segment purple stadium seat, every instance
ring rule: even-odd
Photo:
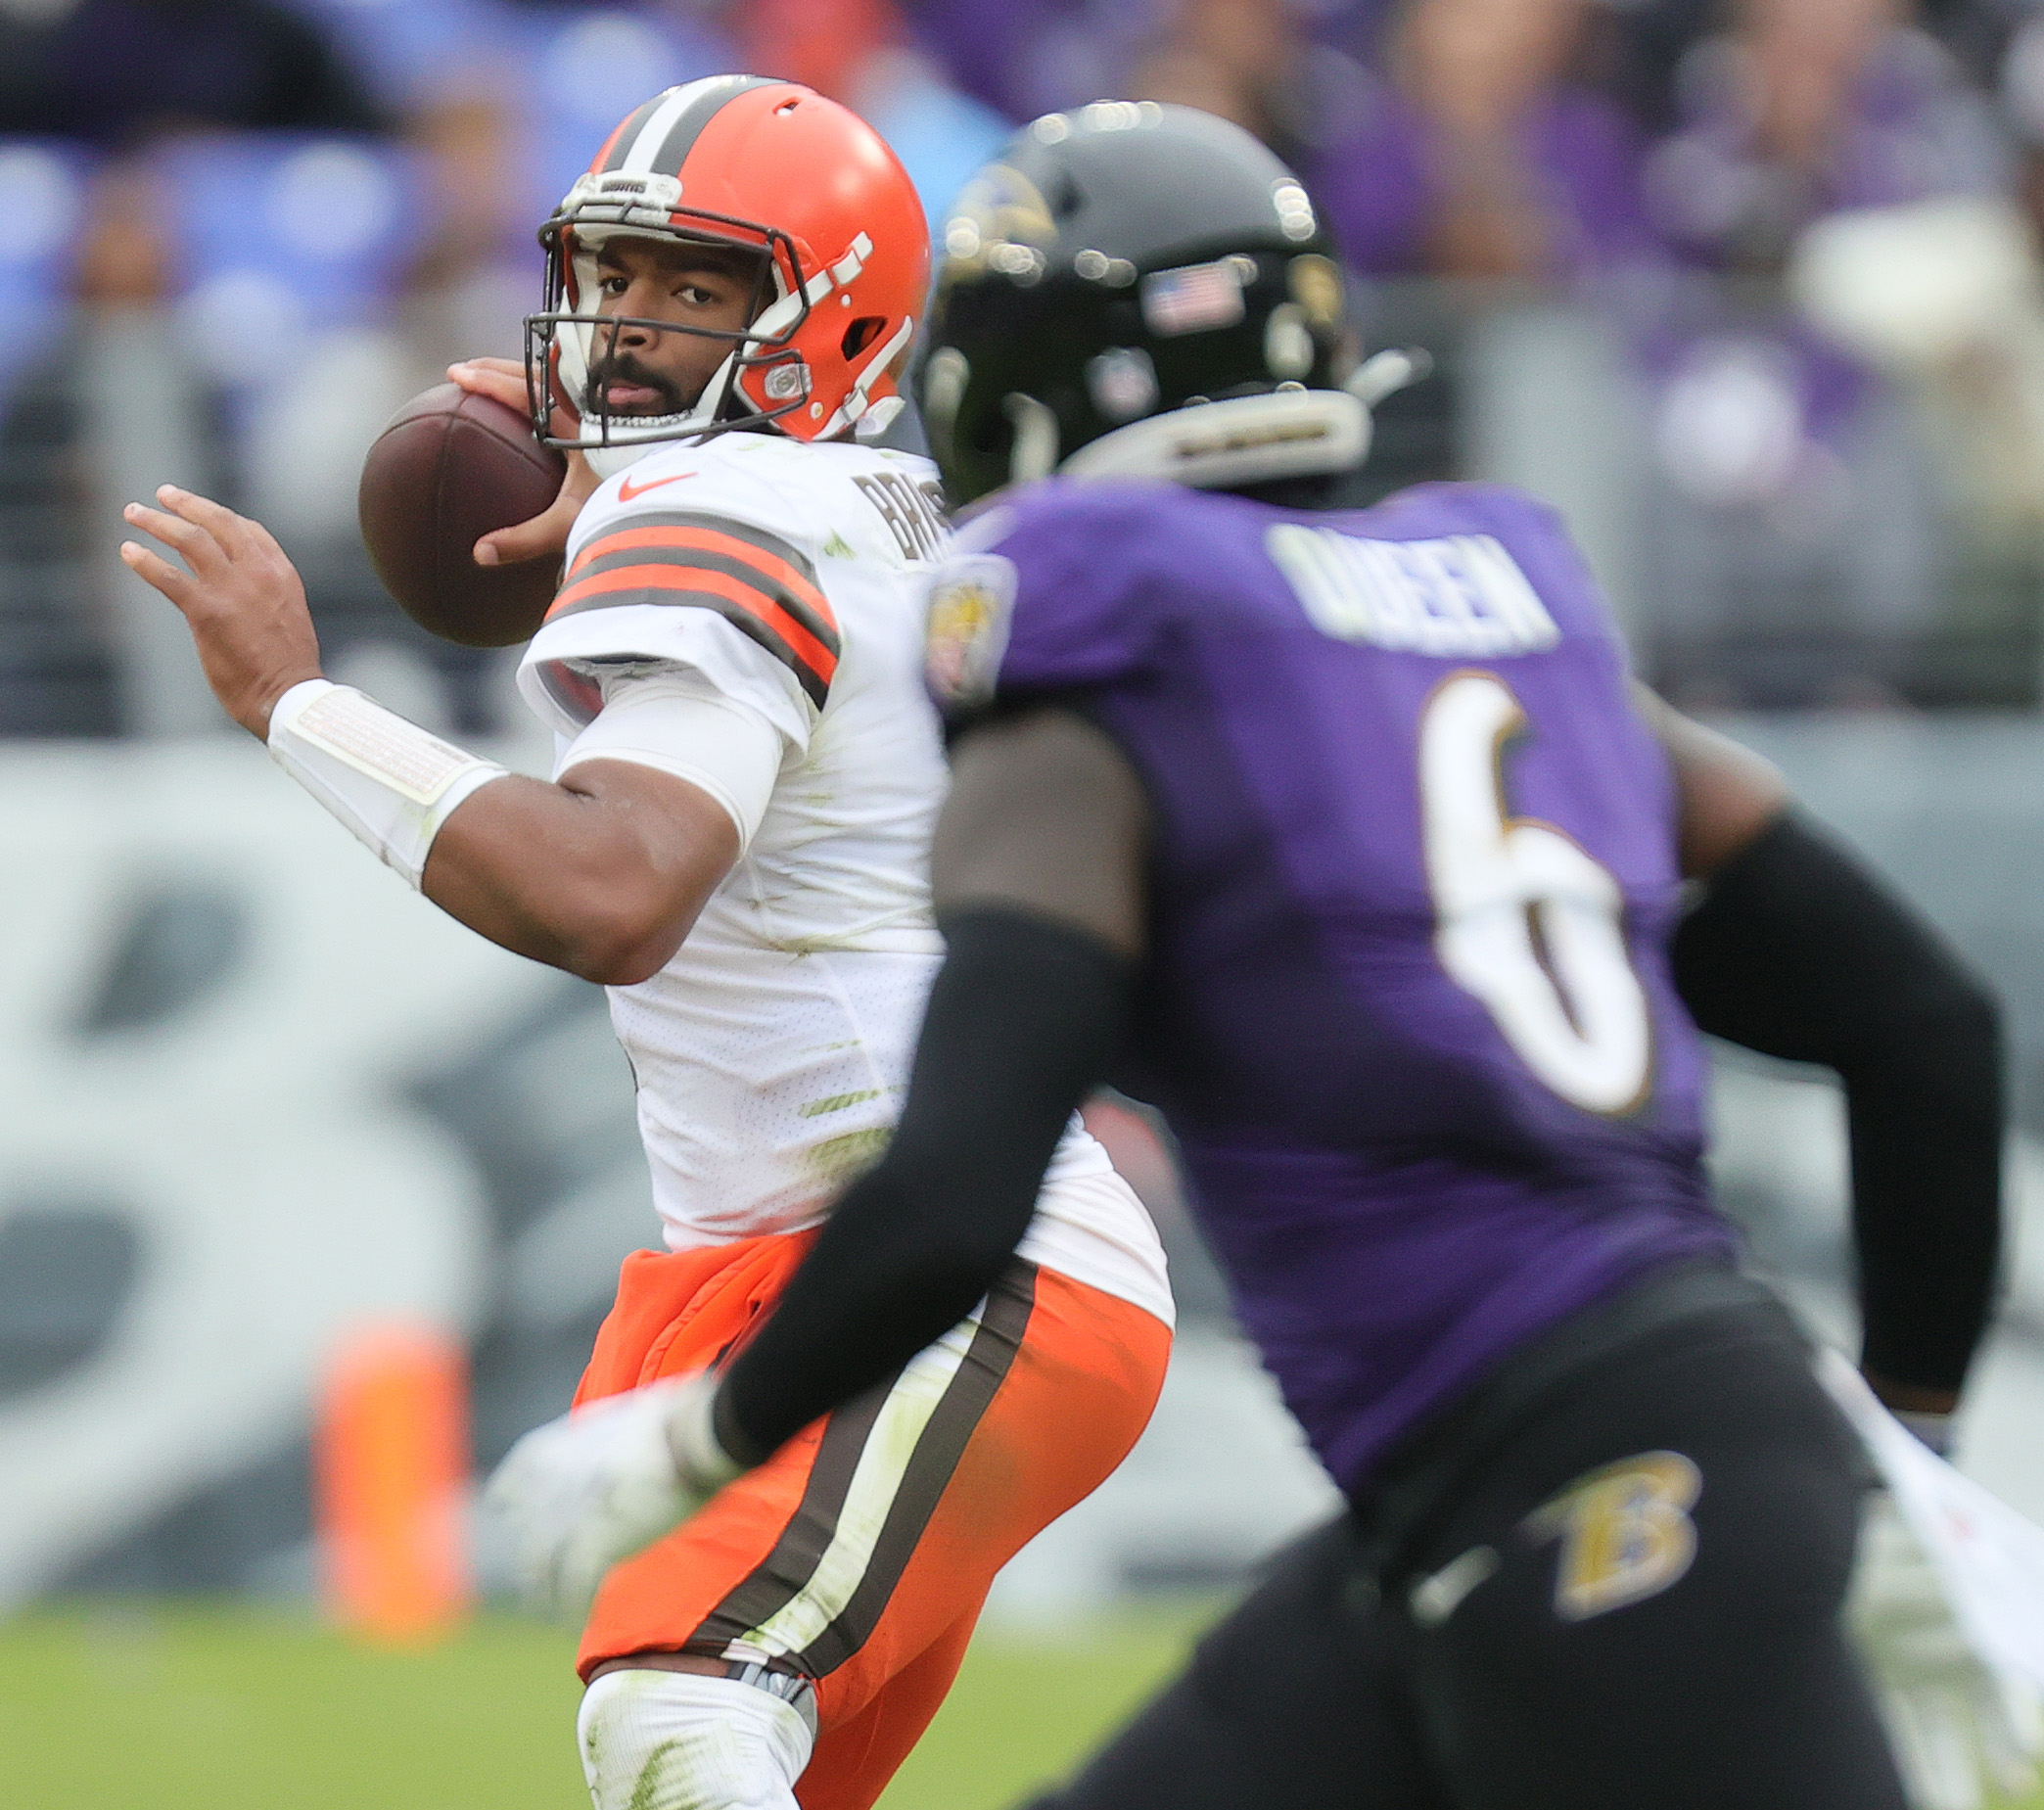
[[[0,137],[0,216],[9,220],[9,230],[0,237],[0,398],[4,398],[15,375],[57,338],[68,315],[70,282],[83,220],[91,160],[74,146],[44,140]]]
[[[422,232],[417,170],[408,155],[372,141],[289,133],[245,133],[180,141],[163,147],[156,161],[182,263],[174,275],[182,310],[215,374],[229,384],[256,384],[308,334],[377,321],[386,311]]]
[[[655,16],[626,8],[550,7],[519,13],[520,90],[529,104],[519,112],[528,134],[524,150],[534,226],[551,212],[613,128],[636,107],[666,87],[735,69],[737,55],[728,42],[702,25],[686,26],[671,15]]]
[[[326,30],[386,107],[403,113],[461,89],[477,72],[492,64],[505,34],[516,29],[514,12],[498,0],[288,0],[297,9]]]

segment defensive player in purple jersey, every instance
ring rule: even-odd
[[[921,397],[956,498],[983,497],[932,597],[931,679],[953,723],[954,785],[933,859],[949,948],[893,1145],[842,1202],[774,1316],[729,1368],[713,1408],[718,1442],[744,1463],[898,1368],[984,1294],[1021,1234],[1062,1124],[1110,1076],[1168,1116],[1245,1324],[1349,1506],[1207,1640],[1191,1669],[1054,1802],[1074,1809],[1347,1804],[1370,1810],[1900,1810],[1906,1796],[1841,1619],[1867,1467],[1781,1306],[1742,1276],[1701,1170],[1702,1025],[1767,1052],[1833,1064],[1847,1083],[1869,1379],[1935,1439],[1986,1321],[1998,1247],[2000,1065],[1994,1002],[1928,929],[1791,810],[1772,769],[1639,693],[1589,573],[1550,511],[1503,489],[1428,486],[1363,512],[1326,507],[1368,447],[1368,407],[1343,378],[1341,288],[1304,191],[1236,128],[1184,110],[1109,105],[1037,121],[980,180],[952,218]]]

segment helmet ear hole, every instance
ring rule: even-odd
[[[842,355],[849,360],[855,358],[877,339],[886,326],[885,316],[874,315],[856,318],[848,327],[842,339]]]

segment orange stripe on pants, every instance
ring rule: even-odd
[[[796,1793],[807,1810],[866,1810],[927,1726],[950,1687],[996,1571],[1040,1530],[1090,1493],[1116,1467],[1146,1423],[1163,1381],[1171,1333],[1148,1312],[1051,1271],[1037,1271],[1026,1323],[1005,1371],[973,1427],[902,1572],[859,1648],[815,1680],[819,1740]],[[702,1639],[703,1622],[773,1555],[796,1521],[829,1419],[807,1428],[765,1464],[728,1485],[695,1519],[609,1574],[592,1609],[577,1662],[583,1677],[605,1660],[646,1651],[722,1650],[723,1638]],[[721,1362],[769,1308],[815,1235],[806,1232],[677,1254],[638,1253],[626,1262],[617,1303],[599,1335],[579,1402]]]

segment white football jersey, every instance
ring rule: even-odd
[[[674,1249],[809,1227],[884,1145],[900,1107],[927,992],[943,953],[928,895],[927,848],[948,780],[938,720],[923,689],[927,575],[946,538],[934,466],[902,452],[733,432],[697,444],[661,445],[601,487],[575,524],[561,594],[519,670],[525,697],[561,737],[574,739],[635,685],[679,673],[722,709],[749,712],[773,730],[780,766],[739,859],[668,966],[646,983],[609,989],[614,1022],[636,1075],[638,1114],[668,1244]],[[1022,1255],[1171,1318],[1162,1252],[1146,1214],[1095,1142],[1075,1126],[1057,1154]]]

